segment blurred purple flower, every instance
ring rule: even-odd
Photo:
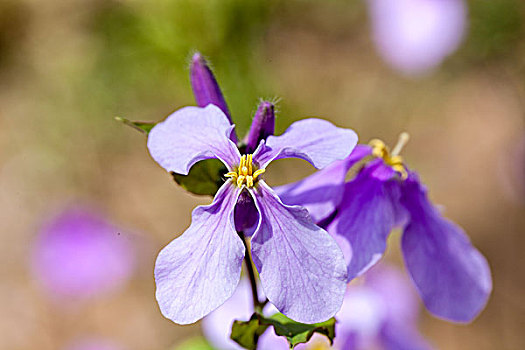
[[[64,350],[123,350],[123,348],[115,343],[107,339],[99,338],[94,338],[78,340],[74,342],[67,346]]]
[[[114,290],[127,281],[131,274],[134,266],[134,254],[133,249],[127,237],[121,234],[121,230],[108,222],[101,216],[89,210],[73,208],[65,211],[52,219],[41,231],[34,245],[32,260],[33,270],[37,278],[48,291],[55,297],[60,300],[64,298],[76,300],[92,297]]]
[[[436,67],[449,55],[457,49],[464,35],[466,24],[466,6],[463,0],[367,0],[369,10],[374,41],[380,54],[387,63],[397,70],[408,75],[416,75],[424,73]]]
[[[431,349],[430,345],[422,338],[417,329],[418,313],[419,309],[415,293],[410,286],[406,277],[394,267],[382,265],[374,268],[367,275],[363,284],[348,286],[341,309],[336,315],[336,337],[332,348],[343,350],[352,349],[356,350],[373,348],[396,349]],[[253,312],[250,296],[250,287],[248,281],[243,281],[231,299],[202,320],[203,333],[212,346],[217,349],[243,349],[230,339],[231,327],[234,320],[248,320]],[[289,349],[288,343],[284,337],[277,336],[271,327],[259,338],[258,349],[263,350],[270,350]],[[294,348],[298,350],[319,349],[330,349],[328,339],[320,335],[316,335],[306,344],[301,344]],[[264,313],[269,316],[276,311],[268,307]]]
[[[162,314],[179,324],[193,323],[217,308],[232,295],[239,281],[245,247],[236,230],[239,225],[235,220],[234,210],[242,192],[252,197],[254,208],[259,214],[259,220],[251,242],[252,256],[268,299],[284,314],[297,321],[311,323],[323,321],[333,316],[339,309],[344,295],[346,272],[343,255],[335,242],[326,231],[315,225],[304,208],[284,205],[279,198],[260,176],[271,161],[284,158],[297,157],[308,161],[317,168],[324,168],[334,161],[346,157],[358,141],[354,131],[338,128],[322,119],[307,119],[293,123],[281,136],[269,136],[259,144],[253,154],[242,155],[230,136],[234,127],[220,108],[212,104],[204,108],[186,107],[175,112],[152,129],[148,137],[148,148],[153,159],[167,171],[186,175],[195,162],[216,157],[225,164],[228,170],[224,184],[218,191],[211,205],[198,207],[192,212],[192,224],[181,236],[170,243],[159,253],[155,267],[156,295]]]
[[[296,183],[283,186],[276,189],[284,203],[305,206],[317,221],[332,234],[343,250],[347,263],[349,280],[364,273],[382,257],[386,248],[387,237],[395,227],[403,226],[402,248],[406,266],[428,310],[437,316],[457,322],[468,322],[478,315],[486,304],[492,289],[490,269],[486,260],[480,252],[474,248],[461,228],[443,217],[438,209],[428,200],[426,192],[416,173],[406,168],[399,152],[408,138],[406,134],[392,152],[378,139],[370,143],[374,146],[358,145],[348,158]],[[346,172],[360,161],[368,161],[352,180],[345,183]],[[318,182],[320,178],[329,178],[332,184]],[[341,193],[328,199],[325,193]],[[317,189],[318,184],[324,191]]]
[[[207,340],[217,349],[222,349],[240,350],[244,349],[230,338],[231,331],[234,320],[249,320],[254,310],[250,282],[246,279],[241,279],[237,288],[231,297],[222,305],[206,316],[201,323],[203,332]]]

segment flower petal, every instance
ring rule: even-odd
[[[490,269],[486,260],[478,250],[474,248],[461,228],[450,221],[442,217],[439,211],[428,200],[425,189],[419,182],[416,175],[412,173],[404,184],[401,201],[410,213],[411,217],[409,224],[405,227],[402,239],[402,248],[406,266],[420,293],[427,309],[436,316],[459,322],[468,322],[478,315],[486,304],[492,289],[492,285]]]
[[[295,122],[281,136],[269,136],[265,143],[261,143],[254,153],[253,158],[262,168],[266,167],[272,160],[293,157],[301,158],[309,162],[318,169],[323,168],[335,161],[343,159],[348,156],[355,146],[358,138],[354,131],[337,127],[325,120],[313,118],[309,118]]]
[[[220,109],[212,104],[204,108],[196,107],[187,107],[180,109],[172,114],[164,121],[157,124],[149,133],[147,144],[150,153],[156,162],[168,171],[180,174],[187,175],[192,165],[201,160],[212,158],[218,158],[230,168],[239,162],[240,155],[236,146],[229,138],[234,127]]]
[[[345,185],[344,194],[336,216],[327,229],[333,236],[347,240],[352,249],[352,256],[348,265],[348,281],[362,274],[377,262],[382,256],[386,248],[386,241],[389,234],[396,224],[397,218],[397,210],[395,204],[399,197],[399,189],[394,181],[383,181],[371,175],[376,171],[376,167],[369,167],[362,170],[355,179]]]
[[[245,249],[242,241],[235,231],[234,225],[233,212],[240,190],[227,182],[219,190],[212,204],[208,206],[199,206],[192,212],[192,222],[189,228],[179,237],[167,245],[158,255],[155,268],[155,278],[157,287],[156,296],[161,310],[164,316],[180,324],[189,324],[195,322],[225,302],[233,293],[239,281]]]
[[[284,205],[276,195],[263,181],[259,181],[259,185],[252,191],[260,216],[259,224],[252,239],[252,256],[259,273],[264,292],[272,304],[281,312],[295,321],[306,323],[322,322],[335,315],[341,307],[346,287],[346,269],[343,255],[340,249],[328,233],[313,223],[306,209],[301,207]]]
[[[309,212],[314,221],[318,223],[329,216],[334,212],[341,201],[344,191],[344,185],[346,174],[352,166],[371,153],[371,148],[367,146],[357,145],[354,149],[350,156],[342,160],[334,162],[325,168],[297,182],[274,188],[275,191],[284,203],[290,205],[300,205],[305,207]]]

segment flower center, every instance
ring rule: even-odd
[[[400,135],[397,143],[391,153],[387,145],[383,141],[378,139],[374,139],[369,142],[369,144],[372,148],[372,155],[378,158],[382,158],[385,163],[390,166],[397,172],[401,174],[402,179],[406,179],[408,175],[406,168],[403,163],[403,158],[399,154],[403,148],[409,140],[409,134],[403,131]]]
[[[234,171],[225,174],[225,177],[231,178],[234,183],[241,189],[244,185],[248,188],[252,188],[258,177],[258,176],[265,172],[265,169],[255,169],[252,160],[252,153],[247,155],[242,155],[238,168]]]

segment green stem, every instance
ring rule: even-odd
[[[261,303],[259,299],[257,288],[257,284],[253,267],[252,262],[251,256],[248,247],[248,242],[246,237],[242,231],[238,233],[242,240],[245,247],[245,255],[244,260],[246,268],[248,272],[251,287],[254,309],[254,311],[258,313],[262,313],[262,309],[265,303]]]

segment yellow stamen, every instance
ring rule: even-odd
[[[253,177],[251,176],[247,176],[246,179],[246,186],[249,188],[253,186]]]
[[[409,134],[405,132],[400,134],[397,144],[391,153],[389,149],[384,142],[378,139],[374,139],[369,142],[369,144],[372,148],[372,155],[378,158],[382,158],[384,162],[401,175],[401,179],[405,180],[408,176],[407,170],[403,163],[403,158],[399,154],[403,148],[409,140]]]
[[[247,155],[242,155],[240,160],[239,165],[235,171],[228,172],[224,177],[231,178],[234,183],[241,189],[244,185],[249,188],[253,187],[257,179],[261,174],[265,172],[265,169],[258,169],[254,166],[252,158],[253,158],[252,153]]]
[[[260,175],[264,173],[265,171],[265,169],[260,169],[256,171],[253,174],[254,181],[259,175]]]
[[[240,189],[241,188],[244,182],[246,177],[242,175],[238,177],[237,180],[237,185]]]

